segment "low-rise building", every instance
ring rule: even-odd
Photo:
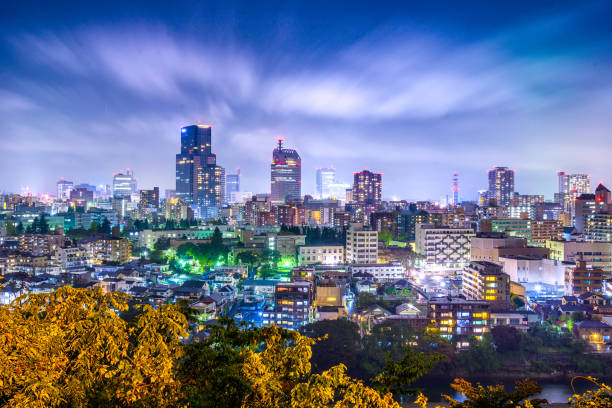
[[[565,280],[566,294],[575,296],[587,293],[594,293],[598,294],[602,293],[603,285],[603,270],[600,268],[588,266],[586,261],[582,260],[578,260],[575,266],[566,267]]]
[[[549,254],[550,250],[545,248],[528,246],[526,238],[509,236],[505,233],[501,232],[489,232],[485,233],[480,233],[471,239],[470,261],[485,261],[498,263],[500,257],[512,255],[517,256],[532,256],[545,257]]]
[[[469,337],[474,336],[478,339],[482,338],[483,334],[490,331],[490,305],[487,301],[472,300],[468,300],[461,298],[441,297],[430,299],[428,305],[428,316],[432,325],[439,328],[442,337],[450,340],[456,338],[458,348],[469,347]]]
[[[312,282],[300,281],[285,283],[287,282],[278,283],[275,288],[275,304],[273,312],[264,313],[263,325],[273,323],[284,328],[296,330],[305,325],[314,321],[313,302],[314,298]]]
[[[374,280],[380,281],[384,281],[402,279],[406,277],[406,272],[401,262],[389,262],[391,263],[369,264],[352,264],[349,266],[349,270],[352,275],[363,273],[371,275]]]
[[[308,245],[299,247],[299,258],[298,260],[300,265],[315,264],[321,264],[332,265],[344,263],[344,247],[341,245]]]
[[[121,238],[107,237],[95,237],[93,238],[84,240],[80,242],[80,246],[86,251],[89,260],[89,264],[95,265],[99,265],[106,262],[122,264],[128,262],[131,258],[131,244],[129,240]]]
[[[612,274],[612,242],[571,241],[565,241],[551,240],[546,242],[546,246],[550,251],[550,258],[556,260],[575,263],[577,260],[582,259],[589,265],[602,269],[607,274]]]
[[[555,285],[564,285],[565,268],[568,264],[562,261],[548,259],[537,255],[504,255],[499,257],[498,263],[502,265],[504,272],[510,276],[511,281],[522,283],[529,283]]]
[[[532,311],[523,311],[507,310],[505,311],[492,311],[490,314],[490,318],[491,326],[511,326],[519,330],[524,331],[528,329],[530,324],[539,323],[539,317],[537,313]]]
[[[610,343],[612,340],[612,326],[605,322],[593,320],[586,320],[574,323],[573,327],[574,335],[588,343],[595,351],[610,351]]]

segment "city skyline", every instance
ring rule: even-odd
[[[3,51],[1,75],[0,172],[12,175],[0,182],[0,190],[17,192],[27,184],[33,191],[55,192],[55,182],[62,176],[76,183],[110,184],[113,170],[129,167],[137,172],[141,188],[172,188],[178,129],[191,124],[211,124],[215,129],[218,160],[225,168],[242,168],[242,189],[255,192],[268,192],[269,152],[278,136],[290,140],[303,159],[303,193],[315,194],[315,168],[334,164],[339,179],[347,183],[352,173],[367,167],[385,173],[383,198],[434,199],[452,196],[452,172],[460,174],[461,199],[474,201],[478,190],[486,189],[486,171],[496,165],[516,169],[516,190],[523,194],[543,194],[550,200],[556,191],[556,170],[592,174],[593,183],[609,182],[608,145],[611,101],[607,94],[610,88],[610,5],[602,2],[585,5],[559,2],[549,5],[505,5],[503,14],[494,6],[469,3],[460,11],[415,3],[378,10],[367,3],[355,3],[349,11],[339,7],[308,8],[297,5],[241,5],[237,3],[209,3],[207,8],[188,3],[182,8],[125,6],[109,8],[89,5],[43,4],[34,10],[26,5],[10,4],[3,14],[0,47]]]

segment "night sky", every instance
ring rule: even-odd
[[[77,183],[110,184],[113,172],[132,167],[142,188],[174,188],[174,156],[179,150],[180,126],[196,123],[213,125],[213,148],[219,163],[229,169],[242,168],[242,191],[269,192],[269,165],[276,138],[281,137],[302,156],[304,193],[314,193],[315,167],[335,165],[340,181],[351,182],[353,172],[366,169],[383,172],[383,197],[437,200],[450,193],[452,171],[459,172],[462,199],[473,199],[486,185],[486,170],[496,164],[516,169],[516,189],[522,193],[543,193],[552,199],[558,170],[592,173],[594,184],[601,180],[612,185],[612,2],[477,2],[455,1],[289,2],[251,2],[106,2],[3,1],[0,18],[0,190],[18,192],[26,184],[34,191],[54,192],[55,182],[62,176]]]

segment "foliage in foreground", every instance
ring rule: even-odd
[[[180,305],[143,306],[127,320],[120,316],[128,310],[129,295],[65,287],[51,293],[22,296],[9,305],[0,308],[0,405],[10,407],[192,407],[293,408],[356,407],[400,408],[390,392],[407,393],[409,384],[429,369],[439,356],[423,354],[418,344],[405,349],[404,358],[390,360],[376,380],[379,391],[347,375],[344,364],[337,364],[315,374],[311,370],[312,347],[318,340],[276,326],[248,329],[238,327],[231,319],[220,319],[218,324],[206,327],[206,335],[199,343],[187,333],[188,322]],[[465,380],[455,380],[453,388],[467,396],[467,401],[460,402],[444,396],[452,408],[492,407],[497,408],[538,408],[544,401],[530,398],[541,390],[534,382],[519,382],[514,390],[507,393],[502,386],[474,386]],[[571,397],[570,404],[576,408],[612,406],[610,388],[591,379],[600,389]],[[425,408],[426,398],[420,395],[417,404]]]
[[[119,317],[119,312],[127,310],[127,295],[122,293],[104,293],[100,290],[83,290],[63,287],[54,292],[43,294],[30,294],[19,297],[11,305],[0,307],[0,405],[15,407],[157,406],[161,407],[174,406],[178,403],[180,385],[173,374],[176,361],[183,353],[181,339],[187,336],[185,317],[172,306],[167,305],[156,308],[144,306],[136,319],[129,324]]]
[[[608,408],[612,407],[612,388],[605,384],[600,382],[596,378],[588,377],[577,377],[572,380],[572,388],[574,381],[578,378],[583,378],[591,382],[598,387],[594,390],[590,390],[581,395],[579,394],[575,394],[569,398],[569,405],[573,408],[593,408],[595,407]]]

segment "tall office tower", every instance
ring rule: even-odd
[[[225,201],[228,203],[232,202],[232,193],[239,192],[240,190],[240,168],[236,168],[237,172],[234,174],[227,174],[225,182]]]
[[[452,186],[453,198],[453,205],[458,205],[459,203],[459,191],[458,180],[458,176],[457,172],[453,172],[453,182]]]
[[[503,206],[509,205],[513,196],[514,190],[514,170],[509,169],[506,167],[496,167],[488,171],[488,181],[489,185],[488,192],[488,198],[496,200],[498,205]]]
[[[124,172],[123,170],[118,173],[115,173],[113,177],[113,197],[130,197],[132,193],[136,192],[137,183],[133,172],[129,168]]]
[[[216,165],[214,169],[214,190],[215,188],[214,205],[220,207],[225,203],[226,191],[226,172],[224,167]]]
[[[57,199],[60,200],[66,200],[70,198],[70,192],[73,188],[74,185],[72,181],[69,181],[62,179],[57,182]]]
[[[591,184],[590,175],[586,174],[569,174],[560,171],[558,173],[558,192],[555,196],[555,201],[563,205],[564,211],[570,214],[571,219],[575,219],[575,200],[581,195],[590,193]]]
[[[192,125],[181,128],[181,151],[176,156],[176,197],[183,200],[189,205],[199,207],[200,215],[210,215],[222,202],[224,197],[220,195],[219,178],[224,171],[216,163],[216,156],[211,150],[211,125]]]
[[[352,197],[352,201],[357,204],[376,205],[381,202],[382,192],[382,173],[374,173],[367,170],[362,171],[354,174],[354,180]]]
[[[159,187],[155,187],[150,190],[140,190],[140,199],[139,206],[142,208],[152,208],[156,209],[159,208],[160,198]]]
[[[330,186],[335,183],[335,168],[317,168],[316,171],[316,178],[317,198],[322,199],[326,199],[331,197]]]
[[[291,149],[283,148],[282,143],[283,139],[278,139],[278,145],[273,151],[273,155],[271,167],[271,201],[275,203],[280,203],[288,201],[295,201],[301,199],[301,158],[295,149]]]

